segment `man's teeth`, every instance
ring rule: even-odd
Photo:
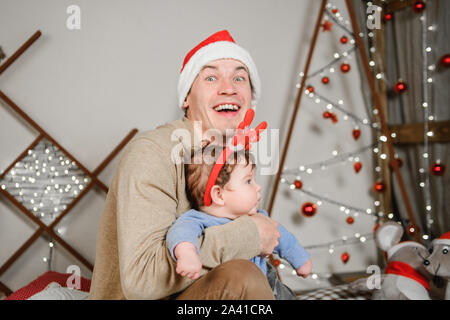
[[[239,110],[239,108],[237,105],[227,104],[223,104],[225,105],[220,105],[214,108],[215,112],[216,111],[228,110],[235,111]]]

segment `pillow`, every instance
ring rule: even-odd
[[[66,282],[68,278],[73,275],[70,273],[65,273],[65,274],[52,271],[48,271],[30,283],[26,286],[16,291],[6,298],[5,300],[25,300],[29,298],[39,292],[45,289],[51,282],[55,282],[62,286],[62,287],[66,287]],[[89,292],[90,288],[91,280],[81,277],[80,281],[81,283],[81,291],[85,292]]]
[[[41,291],[26,300],[87,300],[89,293],[74,289],[63,287],[58,283],[52,281],[45,289]]]

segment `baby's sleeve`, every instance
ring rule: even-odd
[[[180,216],[172,225],[169,229],[167,233],[166,240],[166,245],[172,257],[175,261],[177,260],[174,253],[174,250],[177,245],[182,242],[191,242],[196,248],[197,254],[199,250],[198,243],[198,238],[202,235],[204,228],[205,228],[201,218],[194,214],[189,211]]]
[[[303,265],[310,258],[310,254],[303,248],[293,234],[287,230],[279,223],[279,233],[280,231],[279,245],[275,248],[274,253],[278,254],[282,258],[286,260],[291,264],[294,269],[297,269]]]
[[[279,244],[274,250],[274,253],[279,255],[282,258],[286,260],[296,269],[297,269],[305,263],[310,258],[310,254],[302,247],[294,235],[291,233],[280,224],[278,224],[280,233]],[[259,209],[258,212],[262,213],[268,216],[268,214],[265,210]]]

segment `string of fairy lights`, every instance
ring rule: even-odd
[[[38,218],[44,223],[49,224],[56,219],[81,192],[87,185],[91,179],[71,160],[60,150],[47,140],[43,138],[32,148],[27,151],[26,155],[15,164],[4,176],[0,181],[0,188],[6,191]],[[48,269],[50,271],[54,253],[54,243],[52,238],[48,238],[48,244],[49,252],[48,256],[43,257],[42,261],[47,264]],[[59,227],[56,232],[62,235],[66,228],[64,227]]]
[[[356,164],[361,165],[358,155],[369,150],[379,151],[374,145],[370,145],[355,151],[339,155],[335,149],[332,153],[333,158],[308,165],[301,165],[294,169],[286,168],[283,172],[280,183],[288,185],[291,190],[296,189],[309,196],[316,199],[316,205],[321,205],[325,202],[339,207],[340,211],[355,216],[362,213],[377,217],[377,212],[372,208],[358,208],[327,197],[306,189],[302,187],[302,173],[311,174],[318,169],[323,170],[327,169],[330,165],[349,162]],[[355,43],[354,34],[349,28],[350,22],[344,18],[337,7],[328,3],[325,9],[323,29],[331,27],[329,21],[332,21],[346,33],[340,39],[340,43],[343,45],[351,44],[351,47],[341,53],[335,52],[330,62],[307,75],[308,82],[319,76],[323,84],[326,85],[330,82],[328,75],[335,73],[337,64],[340,63],[340,69],[343,73],[347,73],[350,69],[349,62],[356,51],[357,47]],[[304,93],[318,105],[325,104],[326,111],[323,113],[324,118],[330,118],[333,122],[337,121],[336,116],[333,111],[336,110],[343,114],[343,120],[352,120],[354,129],[353,133],[356,141],[361,133],[360,126],[366,126],[375,130],[381,131],[378,123],[373,123],[370,117],[362,118],[347,110],[344,106],[344,101],[340,98],[336,103],[317,91],[311,84],[307,83],[306,88]],[[300,88],[300,82],[299,80],[295,87]],[[375,206],[379,206],[379,202],[375,201]],[[305,75],[300,73],[300,79]],[[370,37],[373,37],[373,33],[370,33]],[[370,65],[374,66],[372,60]]]
[[[428,73],[436,68],[433,66],[429,67],[429,56],[432,52],[432,48],[428,44],[428,32],[434,32],[436,28],[432,25],[428,25],[427,10],[423,10],[420,18],[422,27],[422,57],[423,61],[422,66],[422,89],[423,101],[422,105],[423,109],[424,133],[424,140],[422,162],[423,160],[423,168],[429,168],[430,166],[429,156],[430,152],[429,147],[429,137],[434,133],[429,130],[429,121],[432,110],[431,100],[429,97],[432,89],[433,79]],[[423,187],[421,188],[423,191],[425,203],[425,235],[430,234],[432,228],[433,220],[431,214],[432,208],[431,204],[430,183],[430,174],[428,170],[423,170]]]

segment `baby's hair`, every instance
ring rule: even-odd
[[[225,147],[211,143],[204,146],[204,147],[193,152],[190,163],[185,164],[185,175],[187,196],[193,209],[199,210],[204,204],[204,195],[208,180],[213,167],[217,159]],[[230,179],[231,174],[237,165],[242,164],[246,165],[250,164],[255,168],[255,162],[252,154],[247,150],[241,150],[239,151],[235,151],[230,155],[220,171],[215,183],[221,187],[224,187]]]

